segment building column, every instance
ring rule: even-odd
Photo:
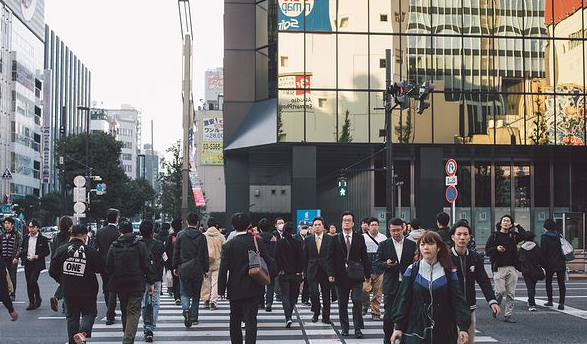
[[[226,228],[231,228],[230,220],[233,214],[239,212],[249,212],[249,206],[250,173],[249,164],[249,159],[248,152],[243,154],[238,154],[225,152],[224,159],[225,157],[224,167],[226,191]]]
[[[417,218],[421,220],[424,228],[429,229],[436,228],[436,214],[441,211],[446,204],[445,195],[445,176],[443,156],[443,149],[440,147],[421,147],[419,157],[419,180],[415,180],[418,192],[416,212]]]
[[[301,209],[314,209],[317,207],[316,176],[316,146],[292,146],[292,171],[291,194],[291,210],[292,222],[295,222],[296,210]]]

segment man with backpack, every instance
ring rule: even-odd
[[[66,314],[68,338],[70,344],[86,343],[85,339],[90,336],[97,313],[97,303],[98,283],[96,275],[104,271],[104,264],[100,255],[94,248],[85,244],[88,232],[86,227],[82,225],[76,225],[71,228],[71,240],[57,249],[54,253],[50,264],[49,275],[59,283],[66,307]]]
[[[109,290],[116,290],[120,301],[120,306],[122,314],[122,324],[124,334],[122,344],[133,343],[136,334],[141,308],[141,303],[145,289],[145,283],[148,283],[148,292],[151,297],[154,293],[154,283],[155,279],[151,269],[151,256],[144,242],[139,240],[133,232],[132,223],[124,222],[119,225],[120,236],[112,244],[108,252],[106,262],[106,272],[111,274],[109,285]]]
[[[190,327],[194,324],[199,324],[198,317],[199,305],[201,289],[204,277],[208,278],[209,264],[209,256],[206,236],[199,229],[199,218],[196,213],[190,212],[187,216],[188,227],[180,232],[177,236],[173,256],[173,273],[179,277],[180,285],[181,302],[185,327]]]
[[[165,249],[162,242],[153,238],[153,222],[146,220],[140,224],[140,231],[142,238],[152,259],[151,271],[154,277],[154,290],[153,295],[149,295],[149,286],[145,284],[145,289],[141,309],[143,320],[143,326],[145,342],[153,342],[153,331],[155,330],[160,306],[160,295],[162,284],[162,279],[164,263],[167,257],[165,253]]]

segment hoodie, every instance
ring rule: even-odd
[[[566,261],[562,252],[560,238],[561,237],[559,233],[555,231],[546,231],[541,237],[541,241],[540,245],[544,259],[544,266],[545,270],[550,271],[556,271],[563,272],[566,268]]]
[[[536,243],[532,241],[527,241],[522,244],[518,254],[519,263],[518,270],[520,270],[524,276],[535,278],[541,275],[544,276],[542,269],[544,265],[544,261],[542,255],[540,247]]]
[[[220,231],[215,227],[208,227],[207,231],[204,234],[207,240],[208,253],[209,261],[209,270],[214,271],[219,269],[220,265],[222,246],[226,240]]]
[[[173,269],[178,269],[180,265],[189,261],[195,259],[199,262],[203,273],[209,272],[209,256],[206,236],[198,229],[194,227],[188,227],[188,228],[181,230],[177,235],[173,251]]]
[[[421,228],[419,229],[412,229],[410,233],[407,237],[407,239],[417,243],[418,239],[423,235],[426,230]]]

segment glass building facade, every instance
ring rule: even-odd
[[[478,242],[483,243],[503,214],[511,214],[525,227],[539,233],[546,217],[563,217],[563,213],[586,214],[587,171],[586,132],[586,58],[587,0],[268,0],[249,2],[255,13],[242,16],[256,20],[251,33],[241,27],[238,32],[226,24],[225,61],[225,147],[242,138],[245,125],[230,119],[231,114],[252,112],[241,103],[257,104],[273,100],[275,104],[275,131],[265,135],[275,137],[274,144],[263,146],[265,150],[281,151],[291,155],[291,188],[295,191],[296,157],[288,147],[316,147],[315,159],[316,203],[308,205],[321,208],[323,214],[336,216],[344,208],[366,216],[379,215],[384,208],[387,185],[384,172],[361,172],[365,183],[353,190],[353,176],[349,176],[351,192],[361,193],[362,204],[339,200],[334,192],[339,170],[365,158],[369,169],[385,167],[385,154],[373,154],[382,148],[385,117],[382,104],[387,64],[385,53],[390,48],[392,81],[406,80],[414,86],[428,80],[435,84],[430,108],[418,116],[415,103],[407,110],[392,112],[395,171],[404,185],[395,197],[402,204],[397,213],[407,219],[417,216],[426,224],[431,222],[431,214],[450,207],[444,199],[444,164],[450,157],[459,161],[457,217],[468,219],[473,225]],[[237,18],[247,5],[226,0],[227,21]],[[577,246],[584,247],[585,231],[583,224],[567,233]],[[253,88],[236,87],[244,77],[247,64],[254,68]],[[260,148],[249,152],[249,161],[260,155]],[[229,168],[233,154],[228,150],[225,154]],[[250,180],[255,180],[255,170],[250,167]],[[227,176],[227,201],[231,181]],[[249,64],[248,57],[247,48],[254,56]],[[430,177],[429,168],[439,172]],[[292,199],[292,212],[297,208]]]

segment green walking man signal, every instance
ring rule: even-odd
[[[341,197],[347,197],[348,193],[348,180],[344,177],[339,177],[337,182],[338,188],[338,195]]]

